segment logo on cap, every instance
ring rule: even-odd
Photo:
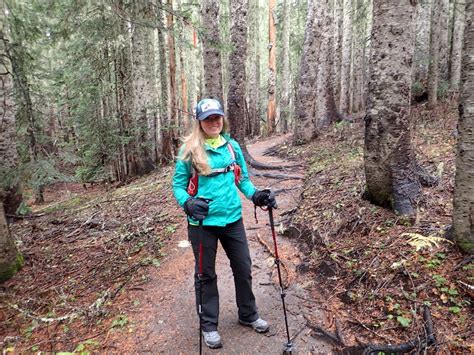
[[[204,112],[208,111],[209,110],[220,110],[220,108],[218,102],[209,100],[209,101],[204,102],[201,107],[201,111]]]

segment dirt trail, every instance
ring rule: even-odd
[[[166,254],[160,267],[153,270],[147,288],[143,290],[131,290],[128,298],[140,305],[127,312],[130,323],[135,325],[135,329],[128,334],[110,334],[108,345],[111,351],[123,353],[157,353],[184,354],[197,352],[199,343],[198,332],[198,318],[195,311],[193,283],[193,259],[191,247],[180,247],[179,243],[188,240],[183,215],[183,222],[165,249]],[[204,354],[226,354],[243,353],[274,354],[281,353],[286,337],[283,314],[273,258],[262,243],[262,239],[273,250],[267,212],[257,211],[259,223],[255,224],[253,204],[249,201],[243,201],[245,222],[253,263],[253,285],[260,315],[271,324],[271,331],[265,335],[257,334],[252,329],[238,325],[234,293],[234,285],[229,262],[220,246],[219,249],[216,268],[220,295],[220,317],[219,330],[224,346],[218,350],[211,350],[203,346]],[[283,271],[285,280],[290,279],[286,298],[291,336],[301,331],[295,341],[297,353],[330,353],[330,347],[309,335],[310,331],[306,328],[303,313],[310,314],[314,319],[322,315],[316,304],[309,301],[310,297],[303,285],[309,281],[295,271],[297,265],[301,263],[298,250],[294,244],[279,236],[279,248],[280,256],[286,267]],[[278,224],[280,213],[293,207],[299,192],[300,180],[277,181],[273,179],[253,177],[253,182],[258,188],[269,187],[275,190],[291,189],[285,192],[276,194],[279,207],[274,218]],[[287,137],[279,136],[247,146],[250,152],[256,159],[269,164],[282,165],[294,164],[274,157],[266,157],[261,154],[269,147],[282,142]],[[293,168],[284,173],[291,175],[303,175],[301,168]]]

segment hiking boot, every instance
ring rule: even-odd
[[[258,318],[258,319],[252,322],[247,322],[239,319],[239,323],[246,326],[250,326],[258,333],[265,333],[269,331],[269,324],[264,320],[260,318]]]
[[[221,339],[218,332],[216,331],[210,331],[208,332],[202,331],[202,335],[205,343],[209,348],[214,349],[221,348],[222,346]]]

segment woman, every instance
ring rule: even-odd
[[[199,302],[199,286],[201,281],[202,289],[202,337],[209,348],[222,348],[221,340],[217,331],[219,311],[219,299],[215,269],[215,263],[218,239],[229,258],[234,277],[239,323],[253,328],[256,332],[263,333],[269,330],[269,324],[259,317],[252,288],[251,261],[243,222],[241,201],[237,190],[239,190],[257,206],[267,206],[276,207],[275,195],[268,190],[258,191],[249,179],[246,164],[239,144],[227,135],[228,124],[219,101],[212,99],[203,99],[196,106],[196,119],[192,133],[185,139],[178,158],[173,179],[173,194],[188,216],[188,236],[192,244],[195,260],[195,287],[197,309]],[[202,276],[198,279],[199,263],[199,229],[198,224],[201,219],[203,225],[202,232]]]

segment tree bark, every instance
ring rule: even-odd
[[[343,12],[343,0],[334,0],[334,41],[333,39],[334,47],[334,66],[333,70],[334,76],[334,95],[336,102],[340,102],[341,86],[341,73],[342,51],[342,46]]]
[[[305,30],[305,36],[299,71],[298,86],[295,107],[295,125],[293,139],[293,144],[303,144],[308,142],[313,139],[316,134],[314,120],[315,112],[316,90],[315,85],[317,77],[317,62],[318,58],[317,41],[314,35],[315,9],[314,0],[308,0],[308,9]]]
[[[368,109],[366,117],[364,164],[366,176],[366,197],[372,202],[385,207],[391,207],[394,211],[403,215],[415,215],[417,202],[421,187],[415,172],[414,153],[411,141],[410,94],[411,90],[411,69],[414,49],[414,23],[415,9],[410,0],[405,0],[398,2],[388,2],[384,0],[375,0],[373,8],[372,46],[371,55]]]
[[[290,18],[289,13],[289,0],[284,0],[283,4],[282,27],[282,53],[281,55],[283,63],[281,85],[280,112],[280,123],[282,133],[288,133],[288,122],[290,118],[290,93],[291,81],[289,60],[290,56],[289,42],[290,36],[289,22]]]
[[[6,16],[0,16],[0,23],[0,65],[0,167],[0,178],[1,183],[0,190],[0,284],[4,281],[10,279],[18,270],[21,266],[22,258],[18,253],[11,234],[10,233],[4,210],[4,202],[5,197],[4,188],[11,186],[12,174],[17,163],[15,113],[15,104],[13,98],[13,85],[11,64],[7,56],[7,47],[9,44],[9,32],[6,21]],[[0,0],[0,13],[5,14],[6,9],[4,1]]]
[[[231,42],[233,49],[229,57],[229,89],[227,103],[228,118],[230,123],[231,134],[242,146],[245,145],[245,125],[246,119],[245,89],[246,85],[245,66],[247,54],[247,24],[248,4],[247,0],[231,0]]]
[[[416,39],[414,61],[414,80],[417,80],[424,85],[426,85],[428,75],[428,71],[430,59],[430,40],[431,18],[431,14],[432,0],[427,0],[425,1],[419,1],[417,5],[416,35]]]
[[[331,124],[336,121],[337,115],[333,92],[332,80],[333,57],[331,51],[332,30],[333,19],[331,13],[331,0],[319,0],[318,5],[317,23],[316,30],[316,37],[318,37],[320,42],[319,50],[318,65],[319,71],[317,79],[317,99],[316,131]]]
[[[201,23],[203,30],[203,36],[202,40],[203,50],[204,80],[204,86],[203,90],[205,98],[211,98],[218,99],[222,104],[223,100],[222,66],[221,58],[220,45],[219,2],[211,0],[202,0]]]
[[[170,117],[170,125],[167,129],[170,131],[171,141],[173,149],[173,156],[179,144],[178,135],[179,126],[177,113],[178,109],[177,99],[178,93],[176,81],[176,63],[175,40],[172,30],[174,26],[173,13],[173,0],[167,0],[168,7],[167,20],[168,35],[169,75],[169,93],[170,111],[169,109]]]
[[[276,126],[276,23],[276,0],[268,0],[269,8],[268,16],[269,36],[269,43],[268,48],[269,48],[268,71],[268,89],[267,124],[267,135],[270,136],[275,132]]]
[[[343,27],[342,50],[341,77],[340,112],[344,115],[350,114],[350,88],[351,56],[352,34],[352,0],[344,0],[343,15]]]
[[[440,16],[441,2],[444,0],[433,0],[432,6],[431,19],[430,47],[430,59],[428,81],[428,104],[429,108],[434,108],[437,104],[438,81],[439,79],[439,65],[440,55],[439,51],[440,47]]]
[[[440,17],[440,36],[439,59],[439,76],[440,80],[444,81],[448,81],[448,71],[449,49],[449,35],[448,31],[449,23],[449,0],[441,0]]]
[[[259,20],[260,22],[258,1],[250,1],[249,4],[250,9],[249,14],[249,52],[247,64],[248,68],[248,86],[247,90],[248,94],[248,113],[249,124],[248,133],[252,136],[256,136],[260,134],[260,108],[259,104],[260,100],[260,59],[258,51],[259,47]]]
[[[465,14],[466,4],[466,0],[456,0],[454,7],[454,17],[453,36],[452,45],[450,73],[450,86],[451,90],[456,92],[459,90],[459,86],[461,74],[461,65],[462,51],[465,27],[466,18]]]
[[[149,122],[152,116],[152,111],[150,107],[152,103],[151,94],[149,91],[151,86],[150,81],[149,57],[152,50],[151,43],[151,30],[142,24],[148,19],[152,10],[150,0],[140,0],[133,3],[133,16],[132,49],[133,107],[132,118],[133,116],[133,130],[132,134],[136,145],[133,154],[133,162],[130,162],[131,169],[130,172],[132,176],[136,175],[140,176],[149,172],[154,168],[150,150],[147,143]]]
[[[461,95],[460,99],[458,128],[459,132],[457,148],[455,184],[453,219],[453,234],[456,241],[460,248],[467,253],[474,254],[474,55],[474,3],[468,0],[466,8],[466,16],[467,20],[465,30],[464,49],[462,63]]]
[[[173,138],[171,126],[169,102],[168,74],[167,67],[168,59],[166,55],[166,44],[164,32],[165,30],[165,23],[162,10],[158,9],[157,13],[158,25],[157,37],[159,58],[160,92],[161,96],[160,101],[161,138],[161,158],[163,163],[170,162],[173,158],[173,147],[172,138]]]

